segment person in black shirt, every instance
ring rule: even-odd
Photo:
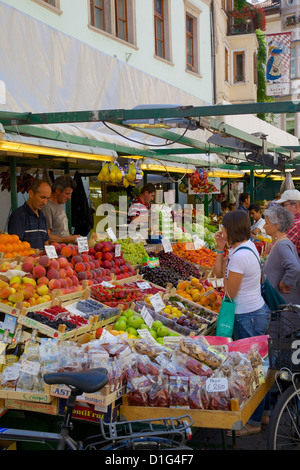
[[[48,234],[46,218],[42,212],[42,209],[47,202],[51,195],[51,188],[49,184],[42,180],[35,180],[28,193],[29,196],[27,201],[21,206],[12,212],[8,224],[8,234],[17,234],[21,241],[28,241],[32,248],[42,250],[44,249],[44,245],[48,243],[49,236]]]

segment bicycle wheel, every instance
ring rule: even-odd
[[[276,404],[274,409],[271,415],[268,432],[267,445],[268,450],[300,450],[300,384],[296,384],[296,387],[293,385],[288,388],[281,396]]]
[[[140,437],[142,438],[137,438],[133,439],[123,440],[117,443],[108,445],[109,446],[102,447],[102,450],[158,450],[165,449],[186,450],[190,450],[192,449],[182,444],[172,440],[158,437],[152,437],[144,438]]]

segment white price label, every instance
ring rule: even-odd
[[[158,312],[165,308],[165,305],[159,293],[158,293],[156,294],[155,294],[150,297],[149,298],[150,302],[152,305],[155,311]]]
[[[211,377],[206,380],[206,391],[209,392],[223,392],[228,390],[228,379],[224,378],[213,378]]]
[[[115,244],[115,257],[120,257],[121,255],[121,245],[117,244],[116,246]]]
[[[77,237],[78,251],[81,253],[89,251],[89,249],[87,237],[79,237],[78,239]]]
[[[112,229],[109,227],[106,231],[109,236],[111,239],[111,240],[115,242],[116,240],[117,242],[117,239]]]
[[[204,241],[201,240],[198,235],[197,236],[196,234],[192,236],[194,244],[195,250],[201,249],[205,244]]]
[[[144,281],[142,282],[137,282],[137,286],[142,290],[146,290],[151,288],[151,286],[148,282]]]
[[[50,259],[58,258],[58,257],[55,247],[52,245],[48,245],[50,246],[45,245],[44,247],[47,255]]]
[[[156,341],[149,331],[146,329],[138,329],[137,331],[141,338],[147,340],[153,340],[155,343]]]
[[[104,328],[101,334],[100,341],[100,343],[117,343],[118,339],[107,330]]]
[[[163,237],[162,242],[165,253],[171,252],[173,251],[172,248],[171,244],[169,239],[164,239]]]
[[[37,376],[39,372],[40,368],[40,364],[39,362],[35,362],[28,360],[26,360],[20,364],[20,372],[27,373],[27,374]]]
[[[154,319],[153,321],[153,319],[147,308],[144,305],[141,311],[141,316],[142,316],[144,320],[146,325],[150,328],[152,327]]]

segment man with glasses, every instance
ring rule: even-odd
[[[294,215],[294,224],[285,235],[295,244],[299,257],[300,255],[300,192],[295,189],[293,190],[287,190],[281,195],[280,199],[276,200],[276,204],[279,204],[284,207],[290,212]]]

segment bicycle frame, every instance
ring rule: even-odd
[[[62,435],[59,433],[53,433],[25,430],[9,428],[0,428],[0,440],[10,440],[26,442],[39,442],[44,444],[54,442],[59,445],[62,439]],[[80,445],[76,442],[69,436],[64,437],[64,444],[72,450],[80,450]]]

